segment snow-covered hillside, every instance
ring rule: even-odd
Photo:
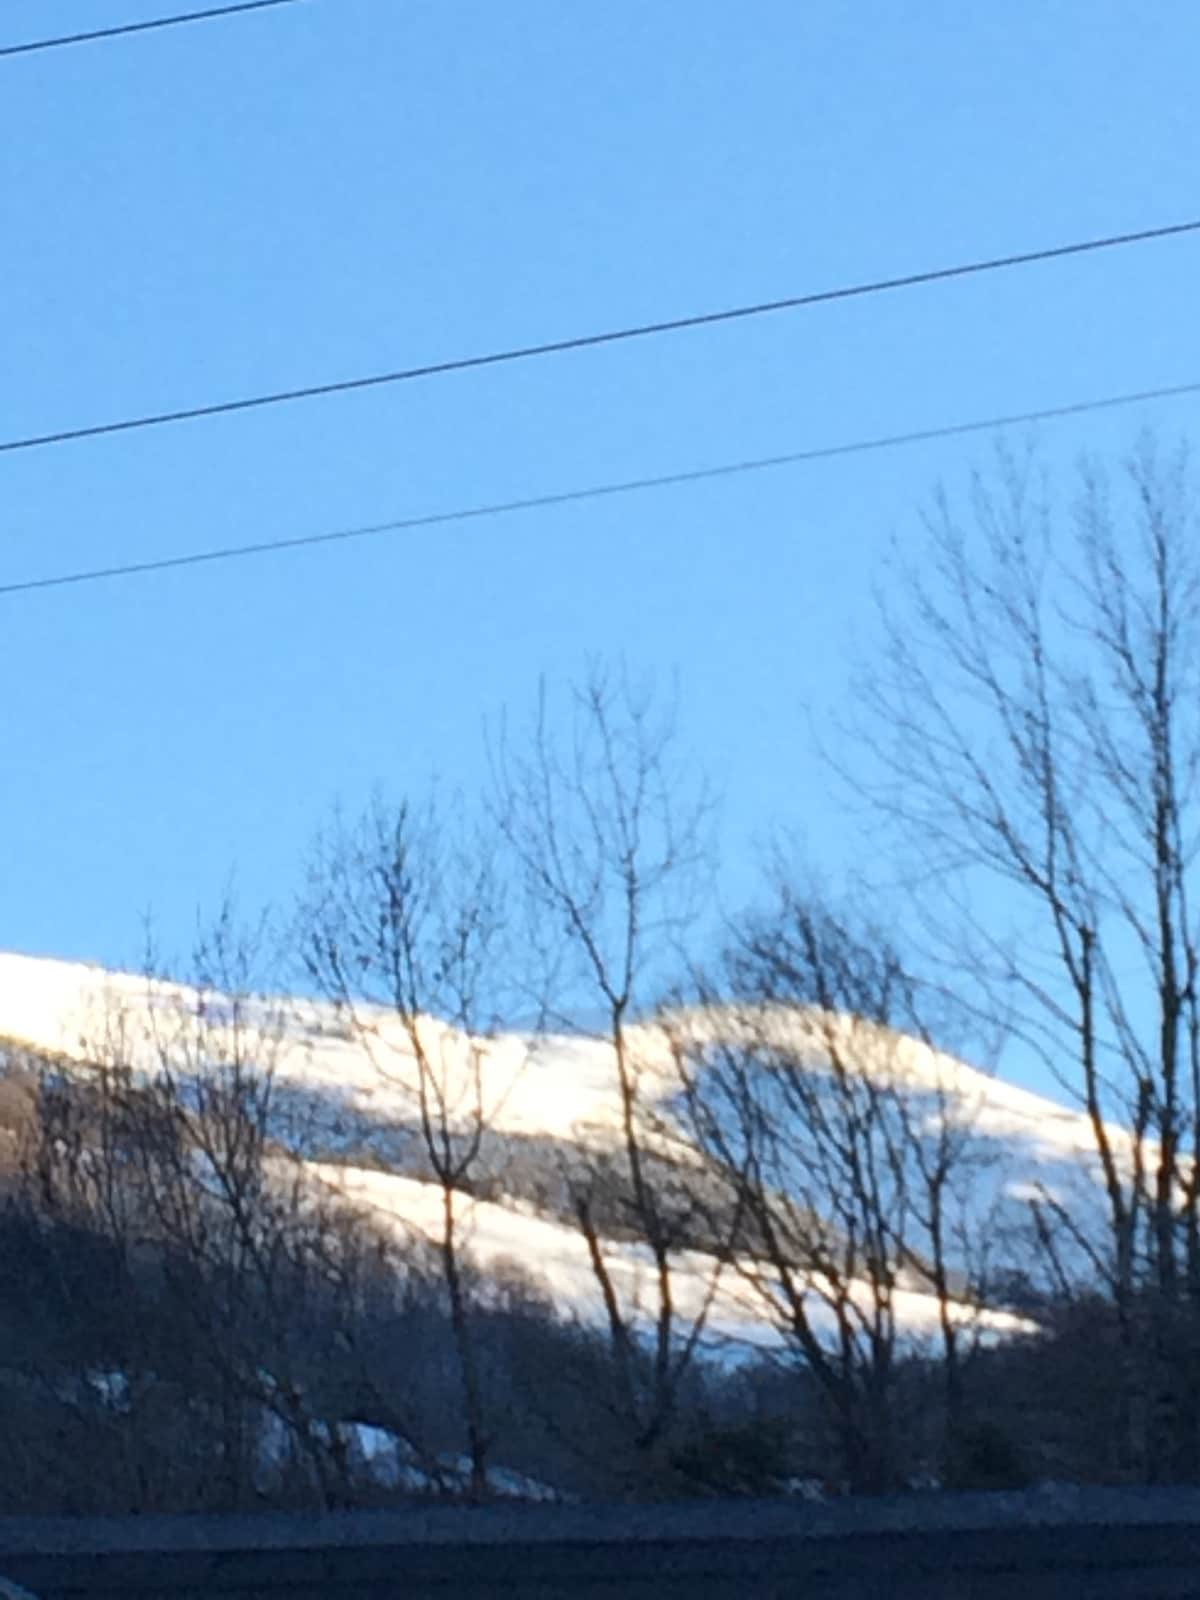
[[[460,1195],[456,1197],[459,1224],[481,1265],[499,1270],[510,1263],[533,1272],[545,1283],[556,1301],[599,1326],[605,1311],[584,1238],[577,1230],[517,1208]],[[685,1327],[701,1312],[711,1285],[716,1291],[705,1324],[711,1344],[768,1349],[778,1342],[777,1330],[763,1323],[760,1307],[734,1271],[716,1272],[713,1258],[695,1250],[679,1256],[673,1292],[677,1314]],[[442,1195],[434,1186],[376,1170],[310,1163],[313,1174],[372,1215],[434,1236],[440,1224]],[[625,1306],[652,1308],[656,1302],[652,1260],[645,1248],[611,1242],[604,1251],[612,1283]],[[936,1333],[938,1308],[932,1295],[902,1289],[896,1295],[897,1322],[915,1336]],[[1023,1326],[1021,1319],[1000,1311],[984,1315],[983,1325],[995,1333],[1012,1332]],[[975,1312],[962,1307],[959,1321],[975,1319]],[[817,1309],[813,1322],[820,1327],[826,1320]]]
[[[356,1017],[357,1030],[333,1007],[312,1002],[258,1001],[237,1009],[240,1047],[268,1055],[277,1079],[308,1112],[323,1119],[324,1135],[308,1163],[312,1175],[396,1226],[436,1231],[442,1196],[428,1183],[354,1160],[376,1133],[412,1126],[417,1072],[412,1046],[396,1018],[381,1014]],[[226,998],[77,964],[0,954],[0,1037],[67,1059],[101,1058],[119,1032],[124,1059],[149,1071],[161,1050],[211,1052],[223,1029],[231,1042],[235,1011]],[[479,1083],[486,1121],[494,1131],[527,1140],[615,1143],[621,1122],[610,1046],[601,1039],[512,1035],[476,1042],[429,1018],[423,1025],[424,1043],[452,1105],[469,1106]],[[888,1050],[888,1068],[943,1115],[969,1126],[997,1158],[980,1169],[980,1206],[1008,1195],[1016,1203],[1042,1186],[1096,1203],[1088,1168],[1092,1134],[1084,1116],[910,1041],[890,1036],[878,1045]],[[484,1265],[512,1259],[545,1280],[560,1305],[597,1321],[603,1310],[584,1241],[572,1227],[516,1201],[461,1198],[463,1235]],[[732,1272],[723,1276],[710,1321],[712,1332],[762,1345],[772,1338]],[[679,1086],[662,1036],[644,1027],[637,1038],[643,1094],[669,1125],[670,1103]],[[682,1314],[698,1308],[713,1273],[713,1261],[697,1253],[679,1260],[677,1296]],[[607,1247],[615,1283],[636,1304],[648,1268],[635,1245],[612,1243]],[[902,1325],[916,1333],[935,1327],[936,1302],[914,1289],[903,1292],[898,1308]],[[792,1031],[806,1027],[804,1015],[779,1013],[770,1026]],[[696,1025],[718,1032],[725,1024],[717,1012],[705,1014]],[[997,1331],[1017,1324],[997,1313],[987,1319]]]

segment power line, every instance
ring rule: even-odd
[[[1088,413],[1200,393],[1200,381],[903,433],[599,485],[403,518],[370,525],[223,547],[137,562],[131,562],[0,584],[0,596],[95,583],[415,530],[437,527],[732,477],[828,459],[890,449],[1013,426],[1055,420]]]
[[[217,19],[297,3],[301,0],[241,0],[241,3],[222,5],[145,21],[130,23],[0,47],[0,59],[111,39],[198,22]]]
[[[981,260],[772,300],[405,368],[398,370],[84,426],[0,442],[0,454],[10,453],[218,416],[560,354],[725,323],[1023,266],[1200,231],[1200,219]]]

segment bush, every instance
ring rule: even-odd
[[[703,1422],[673,1449],[671,1463],[689,1491],[715,1495],[763,1496],[778,1492],[783,1481],[790,1476],[790,1450],[786,1428],[779,1422],[763,1419],[750,1422],[726,1423]]]
[[[984,1420],[965,1425],[957,1439],[951,1440],[946,1476],[946,1487],[963,1490],[1001,1490],[1026,1488],[1033,1480],[1020,1448],[1007,1430],[996,1421]]]

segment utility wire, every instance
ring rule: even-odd
[[[1175,224],[1081,241],[762,302],[415,366],[398,370],[84,426],[0,442],[0,454],[16,452],[389,385],[700,328],[1038,263],[1134,244],[1200,232],[1200,218]]]
[[[297,3],[301,0],[241,0],[241,3],[230,4],[149,20],[37,40],[0,47],[0,58],[13,57],[60,48],[111,39],[198,22],[217,19]]]
[[[1200,381],[892,435],[596,485],[558,492],[403,518],[370,525],[229,546],[0,584],[0,596],[82,585],[374,537],[406,531],[426,529],[739,476],[817,461],[890,449],[1023,424],[1029,424],[1200,393]]]

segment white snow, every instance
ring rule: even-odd
[[[603,1138],[620,1127],[611,1046],[602,1038],[551,1036],[537,1040],[515,1033],[482,1040],[470,1038],[432,1018],[422,1018],[419,1032],[427,1068],[452,1109],[468,1111],[478,1070],[485,1120],[498,1131],[570,1139],[587,1132]],[[197,990],[80,964],[0,952],[0,1036],[77,1060],[108,1048],[117,1018],[121,1019],[122,1046],[134,1066],[155,1066],[157,1049],[190,1025],[201,1030],[210,1049],[222,999],[205,995],[206,1019],[197,1025]],[[768,1035],[818,1054],[832,1025],[842,1048],[867,1071],[881,1067],[913,1087],[941,1097],[950,1114],[988,1137],[1017,1142],[1032,1160],[1089,1157],[1095,1145],[1086,1115],[955,1060],[917,1041],[871,1029],[849,1017],[832,1019],[803,1011],[776,1011],[768,1022]],[[356,1016],[357,1029],[329,1003],[282,999],[245,1004],[241,1021],[245,1033],[260,1032],[278,1078],[314,1090],[328,1090],[347,1106],[379,1119],[411,1119],[420,1075],[412,1043],[396,1017],[366,1008]],[[663,1105],[678,1088],[665,1033],[651,1026],[631,1030],[646,1102]],[[713,1009],[683,1017],[691,1033],[735,1035],[745,1026],[733,1013]],[[1109,1128],[1119,1147],[1129,1143],[1124,1129]],[[153,1014],[159,1034],[158,1044],[146,1026]]]
[[[328,1450],[336,1442],[344,1456],[350,1475],[362,1482],[421,1496],[462,1495],[468,1491],[471,1481],[471,1460],[462,1456],[437,1456],[423,1466],[410,1442],[385,1427],[347,1420],[331,1426],[319,1421],[310,1424],[309,1437]],[[289,1466],[304,1465],[295,1430],[273,1411],[264,1410],[259,1418],[256,1442],[258,1487],[267,1491]],[[493,1497],[541,1503],[561,1503],[566,1497],[546,1483],[510,1468],[497,1465],[486,1468],[487,1487]]]
[[[193,1066],[234,1043],[234,1007],[226,997],[79,964],[0,953],[0,1036],[76,1060],[102,1058],[118,1036],[126,1061],[137,1070],[153,1070],[160,1049]],[[993,1077],[917,1042],[816,1013],[777,1010],[757,1014],[750,1023],[818,1057],[832,1034],[863,1071],[885,1070],[931,1099],[936,1114],[970,1126],[1005,1156],[995,1193],[1027,1197],[1086,1173],[1095,1144],[1085,1115]],[[615,1141],[621,1125],[611,1046],[602,1039],[508,1035],[479,1041],[426,1017],[418,1033],[426,1068],[453,1114],[469,1110],[477,1085],[486,1119],[497,1131],[566,1140]],[[399,1019],[379,1011],[358,1013],[352,1022],[335,1007],[310,1001],[256,1000],[238,1011],[239,1049],[268,1056],[278,1082],[323,1105],[352,1148],[356,1129],[412,1125],[420,1076],[419,1060]],[[505,1205],[460,1199],[465,1237],[482,1263],[513,1258],[545,1279],[560,1304],[597,1321],[604,1315],[584,1241],[574,1229]],[[392,1222],[434,1232],[440,1224],[441,1193],[435,1187],[391,1173],[325,1163],[311,1163],[313,1173]],[[727,1270],[712,1308],[712,1331],[765,1344],[774,1340],[746,1283]],[[644,1026],[633,1037],[645,1101],[667,1115],[679,1082],[663,1031]],[[608,1250],[614,1281],[629,1305],[648,1301],[650,1263],[643,1251],[615,1244]],[[683,1320],[698,1312],[714,1270],[711,1259],[693,1254],[677,1264],[675,1291]],[[718,1009],[679,1015],[671,1021],[703,1039],[735,1036],[747,1019]],[[935,1327],[936,1305],[929,1295],[899,1291],[900,1321],[915,1333]],[[996,1317],[990,1323],[997,1330],[1018,1324]]]
[[[184,1045],[189,1022],[210,1043],[219,1035],[220,997],[203,996],[208,1010],[202,1023],[196,1019],[201,996],[195,989],[80,964],[0,953],[0,1036],[78,1061],[110,1049],[119,1018],[122,1048],[132,1066],[155,1067],[159,1048]],[[473,1099],[475,1066],[480,1069],[485,1117],[498,1131],[570,1138],[583,1128],[614,1128],[617,1114],[611,1084],[611,1055],[603,1041],[576,1037],[534,1041],[515,1033],[477,1042],[432,1018],[422,1018],[419,1033],[428,1071],[437,1079],[449,1106],[465,1112]],[[377,1119],[411,1119],[420,1079],[416,1055],[404,1027],[394,1016],[364,1007],[351,1023],[330,1004],[284,998],[245,1005],[241,1023],[247,1033],[260,1032],[278,1078],[314,1090],[329,1089],[346,1105]],[[153,1015],[158,1038],[146,1027]]]
[[[514,1261],[546,1282],[556,1304],[595,1326],[603,1324],[604,1307],[585,1241],[578,1230],[552,1220],[525,1215],[504,1205],[455,1193],[452,1198],[459,1240],[486,1269]],[[679,1253],[672,1269],[672,1298],[683,1332],[701,1313],[715,1283],[706,1329],[711,1339],[769,1349],[782,1343],[780,1332],[765,1318],[764,1290],[751,1283],[748,1262],[745,1275],[730,1267],[720,1271],[713,1257],[695,1251]],[[415,1227],[433,1241],[441,1235],[443,1195],[439,1187],[387,1172],[310,1162],[313,1175],[377,1219],[406,1233]],[[602,1253],[621,1305],[648,1316],[658,1303],[650,1253],[636,1245],[607,1243]],[[938,1305],[934,1296],[900,1288],[894,1294],[897,1323],[913,1338],[935,1334],[938,1328]],[[1031,1325],[1002,1311],[979,1313],[964,1305],[954,1309],[955,1321],[977,1323],[990,1334],[1013,1333]],[[813,1321],[819,1328],[830,1323],[817,1294],[813,1301]],[[857,1302],[865,1309],[872,1293],[866,1284],[856,1285]]]

